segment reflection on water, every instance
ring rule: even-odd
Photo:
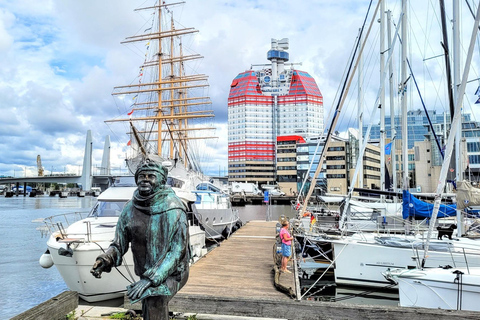
[[[38,260],[46,249],[46,239],[41,237],[40,232],[35,229],[41,224],[31,222],[35,219],[48,217],[52,215],[77,211],[87,211],[93,204],[96,198],[90,197],[81,198],[75,197],[70,197],[62,199],[58,197],[40,196],[33,198],[23,196],[8,198],[0,196],[0,218],[2,222],[0,226],[0,286],[2,290],[2,302],[0,306],[1,319],[8,319],[68,289],[55,267],[44,269],[39,265]]]

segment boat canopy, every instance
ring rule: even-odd
[[[476,187],[472,186],[471,182],[464,180],[466,181],[461,181],[457,183],[457,201],[458,209],[463,209],[468,207],[480,205],[480,189]]]
[[[408,191],[404,189],[403,194],[403,218],[406,219],[409,217],[419,217],[430,218],[432,215],[434,205],[423,201],[418,199],[414,196]],[[441,204],[438,213],[438,218],[450,217],[451,216],[456,216],[456,204],[452,204],[446,205]]]
[[[340,203],[344,201],[345,200],[345,196],[317,196],[317,199],[325,203]]]

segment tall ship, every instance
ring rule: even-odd
[[[99,279],[94,278],[89,272],[97,256],[106,250],[114,238],[116,224],[124,206],[131,198],[136,187],[133,175],[140,163],[148,159],[160,162],[169,169],[167,184],[171,187],[187,207],[189,224],[190,250],[193,262],[206,253],[205,238],[215,240],[228,237],[240,224],[237,211],[232,208],[228,195],[208,177],[202,174],[198,152],[205,140],[214,138],[203,133],[214,128],[204,124],[202,120],[214,118],[213,112],[204,108],[211,104],[210,99],[202,94],[208,86],[206,75],[187,75],[187,63],[202,57],[197,54],[185,54],[181,37],[197,32],[194,28],[176,28],[172,7],[183,2],[169,4],[163,3],[136,10],[140,11],[149,10],[152,24],[141,34],[129,37],[122,43],[144,42],[145,56],[135,83],[114,88],[113,94],[123,106],[124,114],[118,118],[105,121],[111,123],[119,122],[125,124],[130,137],[127,163],[132,175],[114,178],[110,187],[98,197],[98,201],[86,218],[79,214],[68,217],[64,215],[54,216],[44,219],[44,230],[48,231],[47,250],[40,260],[42,267],[47,268],[55,265],[70,289],[78,292],[80,297],[89,302],[105,300],[122,296],[129,284],[139,279],[133,272],[133,258],[129,250],[125,256],[121,266]]]
[[[208,141],[218,138],[209,134],[215,129],[213,125],[214,112],[210,109],[211,101],[206,93],[209,87],[207,75],[190,72],[197,69],[198,61],[203,58],[200,54],[195,53],[184,45],[184,39],[199,31],[193,28],[178,27],[173,14],[174,8],[186,2],[167,3],[163,1],[152,6],[136,9],[140,13],[146,12],[150,20],[141,34],[128,37],[121,44],[141,44],[136,48],[144,51],[144,59],[139,68],[138,74],[132,84],[114,87],[112,94],[116,97],[118,108],[122,112],[118,118],[107,120],[106,123],[113,125],[119,122],[124,124],[130,137],[127,161],[130,172],[134,173],[140,161],[147,158],[163,163],[170,170],[168,183],[183,200],[205,230],[207,238],[216,239],[228,236],[239,224],[238,212],[232,208],[229,196],[219,185],[215,185],[210,177],[203,174],[202,163],[208,163],[208,154],[204,154]]]

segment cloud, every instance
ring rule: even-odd
[[[34,173],[36,154],[41,154],[45,168],[63,168],[77,172],[82,162],[86,131],[92,130],[94,145],[94,164],[100,165],[105,135],[110,134],[112,143],[112,167],[124,170],[128,127],[122,124],[104,124],[105,120],[125,116],[130,110],[131,101],[111,94],[114,86],[137,83],[138,67],[144,61],[145,44],[119,44],[128,36],[142,33],[151,23],[150,11],[132,11],[148,2],[137,0],[76,1],[72,0],[7,0],[0,4],[0,145],[0,174],[11,174],[21,166],[29,166]],[[178,28],[193,27],[201,31],[183,40],[185,53],[199,53],[205,58],[193,64],[186,71],[208,75],[210,87],[208,93],[212,100],[218,139],[204,145],[206,171],[216,174],[227,166],[227,101],[231,82],[235,76],[257,64],[268,63],[266,56],[272,38],[290,38],[290,61],[296,68],[310,73],[315,79],[324,97],[325,121],[328,127],[327,114],[337,104],[336,95],[344,81],[343,76],[357,36],[366,14],[368,1],[293,1],[281,0],[266,4],[260,1],[207,0],[203,1],[189,1],[183,6],[170,7],[174,12]],[[409,6],[410,41],[409,58],[428,107],[442,111],[447,109],[443,58],[427,59],[441,54],[438,11],[434,4],[420,1]],[[370,120],[378,90],[379,65],[378,25],[376,17],[364,54],[365,88],[365,121],[378,121],[378,116]],[[338,126],[339,132],[358,125],[356,115],[358,78],[354,77]],[[470,35],[472,22],[470,12],[462,11],[462,35]],[[394,86],[399,84],[398,47],[394,61]],[[467,101],[476,99],[474,93],[479,82],[472,81],[467,90],[469,95]],[[390,3],[393,21],[397,23],[399,15],[399,4]],[[411,94],[409,108],[420,108],[419,98]],[[466,103],[465,109],[473,113],[477,110]],[[474,59],[474,69],[478,71],[478,59]],[[472,72],[472,79],[479,77]],[[446,20],[451,21],[450,13]]]

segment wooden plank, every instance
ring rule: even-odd
[[[280,300],[289,300],[289,295],[279,291],[274,287],[274,275],[273,246],[275,242],[276,228],[277,221],[250,221],[218,246],[194,264],[190,269],[188,282],[178,294],[208,296],[214,298],[222,297],[233,298],[242,298],[247,296],[254,298],[274,298]],[[135,309],[141,308],[140,304],[132,305],[125,298],[126,308]],[[286,273],[281,277],[286,278]],[[293,275],[289,274],[292,278],[293,284]]]
[[[74,291],[65,291],[55,297],[48,300],[16,316],[10,319],[13,320],[64,320],[68,314],[74,310],[78,307],[78,293]]]
[[[291,297],[293,298],[297,296],[294,288],[291,286],[285,284],[285,281],[280,281],[284,279],[280,276],[282,275],[286,275],[281,273],[279,268],[277,267],[279,266],[274,266],[275,277],[274,282],[275,287],[279,290],[286,293]]]
[[[386,319],[393,320],[449,320],[454,319],[471,320],[479,318],[479,312],[442,310],[419,308],[408,308],[385,306],[351,305],[336,302],[302,301],[287,300],[281,301],[273,299],[262,299],[245,297],[241,298],[214,297],[195,295],[186,295],[178,293],[169,304],[169,311],[187,313],[227,315],[254,317],[283,318],[301,320],[337,319],[362,320],[382,320]]]
[[[276,221],[250,221],[228,239],[223,241],[220,245],[194,264],[191,268],[189,279],[186,285],[180,292],[186,294],[196,294],[213,296],[240,297],[247,295],[251,297],[263,297],[274,296],[280,299],[288,300],[288,296],[276,290],[273,284],[273,245],[275,241],[276,227]]]

